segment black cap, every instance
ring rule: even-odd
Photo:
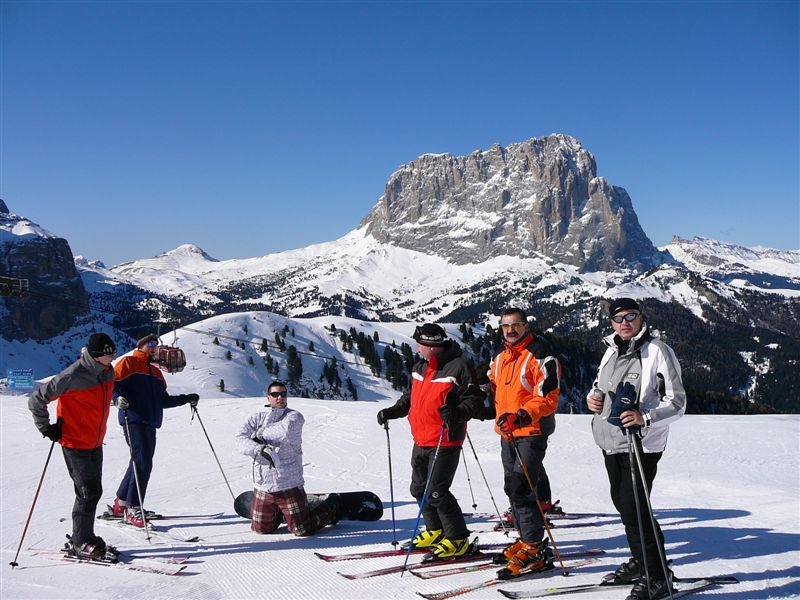
[[[444,346],[447,335],[444,329],[439,325],[432,323],[427,323],[417,327],[412,337],[418,344],[435,347]]]
[[[140,349],[150,341],[158,341],[158,336],[153,333],[149,333],[137,341],[137,349]]]
[[[116,346],[111,338],[107,334],[100,332],[102,333],[93,333],[90,337],[86,347],[89,354],[93,357],[98,357],[116,354]]]
[[[637,302],[631,298],[625,297],[612,299],[609,306],[609,316],[611,317],[623,310],[636,310],[642,312]]]

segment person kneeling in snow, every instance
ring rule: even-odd
[[[287,407],[287,389],[285,383],[275,380],[266,388],[267,409],[250,416],[236,435],[237,450],[253,459],[254,496],[252,503],[251,529],[257,533],[273,533],[284,518],[290,531],[297,536],[310,536],[328,525],[338,522],[337,494],[330,494],[327,499],[312,510],[309,506],[304,488],[302,453],[302,430],[304,423],[303,414]]]

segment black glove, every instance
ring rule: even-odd
[[[186,403],[188,403],[192,408],[196,408],[197,405],[199,401],[199,395],[195,393],[191,393],[193,394],[189,394],[185,395]]]
[[[519,409],[516,413],[505,413],[498,417],[496,424],[504,434],[509,435],[513,433],[517,429],[531,425],[532,421],[531,415],[523,409]]]
[[[389,409],[381,409],[377,414],[377,421],[379,425],[384,426],[387,422],[389,420],[393,418],[390,413]]]
[[[496,416],[496,407],[493,401],[487,397],[484,401],[484,405],[479,412],[477,418],[482,421],[487,420],[494,420]]]
[[[267,461],[270,466],[274,468],[275,464],[269,447],[265,445],[260,448],[260,455]]]
[[[62,424],[60,420],[55,423],[49,424],[43,433],[43,436],[48,438],[54,442],[58,442],[62,436]]]
[[[114,403],[117,408],[121,410],[128,410],[130,403],[124,396],[119,396],[115,399]]]
[[[465,411],[458,405],[451,406],[446,403],[438,408],[439,413],[444,423],[452,421],[465,421]]]
[[[610,413],[607,420],[610,424],[618,426],[624,429],[621,420],[621,414],[626,411],[631,410],[638,410],[637,396],[635,387],[630,382],[620,382],[617,387],[615,392],[609,392],[608,395],[612,402]]]

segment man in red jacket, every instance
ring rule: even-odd
[[[558,403],[561,367],[545,342],[535,337],[530,329],[525,312],[519,308],[509,308],[501,314],[500,325],[505,341],[504,348],[491,362],[489,372],[496,408],[496,430],[501,436],[501,456],[504,472],[504,490],[508,497],[520,538],[495,558],[498,564],[507,563],[498,573],[498,577],[506,579],[516,577],[523,571],[543,570],[552,567],[552,551],[548,546],[544,533],[542,514],[535,491],[545,455],[549,436],[555,430],[555,413]]]
[[[461,449],[466,436],[467,420],[483,411],[483,395],[478,386],[474,368],[462,354],[458,345],[449,340],[443,328],[436,324],[428,323],[417,328],[413,336],[417,343],[417,349],[422,358],[413,366],[411,389],[405,392],[392,407],[383,409],[377,413],[378,424],[385,425],[387,420],[408,416],[414,443],[412,454],[412,480],[410,491],[420,505],[426,528],[411,541],[414,548],[429,548],[431,559],[443,559],[461,556],[472,550],[462,510],[450,489],[459,463]]]
[[[113,548],[107,547],[103,539],[94,534],[95,509],[102,494],[103,443],[106,432],[114,383],[114,372],[111,365],[116,353],[116,345],[106,333],[93,333],[79,359],[30,395],[28,405],[37,429],[53,442],[60,443],[67,468],[74,485],[76,495],[72,512],[72,536],[68,546],[70,553],[81,558],[117,560]],[[57,421],[50,424],[48,403],[57,400]]]

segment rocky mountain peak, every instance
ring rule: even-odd
[[[457,264],[479,263],[493,257],[505,255],[524,257],[544,256],[586,271],[613,270],[622,267],[645,269],[663,262],[663,258],[641,229],[628,193],[597,176],[595,157],[572,136],[554,134],[503,147],[497,143],[485,151],[477,150],[466,156],[447,154],[426,154],[401,167],[390,176],[383,195],[360,225],[379,241],[444,257]]]
[[[89,310],[89,297],[74,264],[74,257],[67,241],[56,236],[23,217],[11,213],[5,203],[0,201],[0,273],[8,277],[29,280],[30,297],[24,299],[12,298],[0,298],[0,335],[5,339],[47,339],[71,327],[81,315],[85,315]]]

